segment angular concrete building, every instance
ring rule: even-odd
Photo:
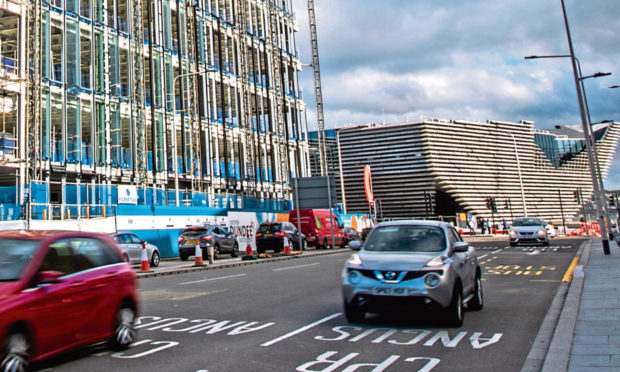
[[[567,219],[575,217],[592,196],[592,184],[583,134],[578,130],[559,126],[550,130],[534,130],[532,122],[502,122],[498,121],[476,122],[453,120],[424,120],[420,122],[384,125],[369,124],[345,127],[338,130],[338,143],[340,148],[342,201],[348,213],[366,213],[370,210],[364,191],[363,170],[365,165],[371,166],[372,186],[377,207],[377,216],[387,218],[452,218],[459,213],[469,213],[486,219],[507,220],[527,214],[561,223],[563,214]],[[598,156],[604,179],[609,170],[620,134],[620,122],[594,125]],[[489,197],[494,198],[497,211],[492,214],[486,204]]]

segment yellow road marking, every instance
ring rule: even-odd
[[[570,265],[565,274],[562,280],[562,282],[566,283],[571,281],[572,279],[574,270],[577,265],[579,261],[579,257],[575,257],[572,261],[571,265]]]

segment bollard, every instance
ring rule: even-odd
[[[209,264],[214,264],[214,248],[213,246],[209,246]]]
[[[43,220],[47,220],[47,211],[48,210],[44,209],[42,211],[42,218]]]
[[[106,217],[106,209],[104,205],[102,208],[102,217]]]
[[[67,219],[71,219],[71,216],[70,209],[71,208],[67,207],[67,214],[66,212]]]
[[[89,208],[90,207],[86,206],[85,211],[86,215],[86,219],[90,219],[90,213]]]

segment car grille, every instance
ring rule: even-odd
[[[443,276],[443,270],[419,270],[417,271],[408,271],[405,275],[402,280],[403,281],[419,278],[431,272],[436,273]],[[358,270],[350,268],[349,267],[348,271],[355,270],[361,273],[362,275],[375,280],[379,280],[375,273],[381,273],[385,279],[386,272],[396,272],[395,278],[398,278],[402,271],[392,271],[388,270],[384,271],[366,270],[367,269],[362,270]]]

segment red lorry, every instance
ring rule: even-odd
[[[330,219],[330,211],[327,209],[303,209],[299,211],[301,223],[301,232],[305,235],[308,246],[314,246],[318,249],[324,249],[331,245],[331,227],[333,223],[334,244],[343,248],[346,244],[345,235],[333,212]],[[299,228],[300,224],[298,223],[297,210],[292,210],[289,215],[289,221]]]

